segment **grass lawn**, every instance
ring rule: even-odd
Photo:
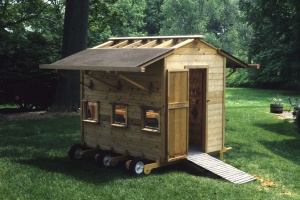
[[[300,199],[300,135],[296,131],[296,127],[291,120],[278,119],[275,115],[269,113],[269,104],[271,99],[279,93],[286,104],[285,109],[289,109],[288,96],[295,98],[297,93],[278,91],[251,89],[238,89],[228,88],[226,102],[226,147],[234,148],[224,154],[224,160],[228,163],[257,177],[258,180],[241,185],[236,185],[223,180],[205,176],[190,170],[185,170],[182,165],[175,165],[154,170],[148,176],[130,176],[122,165],[112,169],[99,167],[92,161],[70,161],[67,156],[68,148],[79,141],[79,116],[63,116],[26,120],[0,121],[0,199],[134,199],[260,199]]]

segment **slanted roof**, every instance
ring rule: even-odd
[[[40,68],[51,69],[83,70],[117,71],[144,72],[144,68],[152,63],[157,61],[171,54],[174,50],[191,43],[196,40],[200,40],[206,44],[217,50],[219,54],[224,55],[227,59],[227,67],[234,68],[248,68],[253,66],[247,64],[224,51],[216,48],[202,40],[205,37],[201,35],[190,35],[188,36],[166,36],[144,37],[130,37],[110,38],[107,42],[86,50],[77,53],[53,63],[52,64],[40,65]]]
[[[158,49],[154,49],[151,48],[147,49],[88,49],[75,54],[55,62],[49,65],[43,66],[42,64],[41,68],[67,69],[78,70],[92,70],[111,71],[113,68],[113,71],[121,71],[142,72],[144,71],[144,67],[166,56],[173,49],[164,49],[162,48]]]

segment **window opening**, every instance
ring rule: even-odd
[[[127,126],[127,105],[124,105],[116,104],[114,105],[113,106],[113,114],[112,125],[123,126],[123,127]]]
[[[85,113],[83,113],[84,119],[82,120],[89,122],[98,122],[99,120],[99,102],[93,101],[83,101],[83,110],[84,108],[83,112]]]
[[[160,130],[160,111],[159,109],[149,108],[145,108],[143,109],[144,121],[143,130],[148,131],[159,132]]]

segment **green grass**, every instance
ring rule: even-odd
[[[269,113],[269,105],[271,98],[279,93],[288,105],[287,96],[296,97],[295,93],[290,92],[250,89],[235,89],[229,88],[227,92],[226,107],[226,146],[234,148],[224,154],[224,161],[240,169],[257,176],[259,180],[241,185],[236,185],[220,179],[214,179],[186,169],[180,164],[154,170],[150,175],[137,177],[129,175],[122,165],[112,169],[102,168],[97,166],[94,162],[85,160],[73,162],[67,158],[67,151],[69,147],[79,141],[79,116],[64,116],[30,120],[0,122],[0,199],[190,199],[300,199],[300,136],[296,131],[294,124],[289,120],[278,119],[275,115]]]

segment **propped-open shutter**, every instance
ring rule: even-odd
[[[168,160],[178,159],[187,156],[188,146],[187,142],[188,140],[188,127],[189,97],[188,70],[178,70],[174,71],[172,70],[168,72],[168,146]]]

